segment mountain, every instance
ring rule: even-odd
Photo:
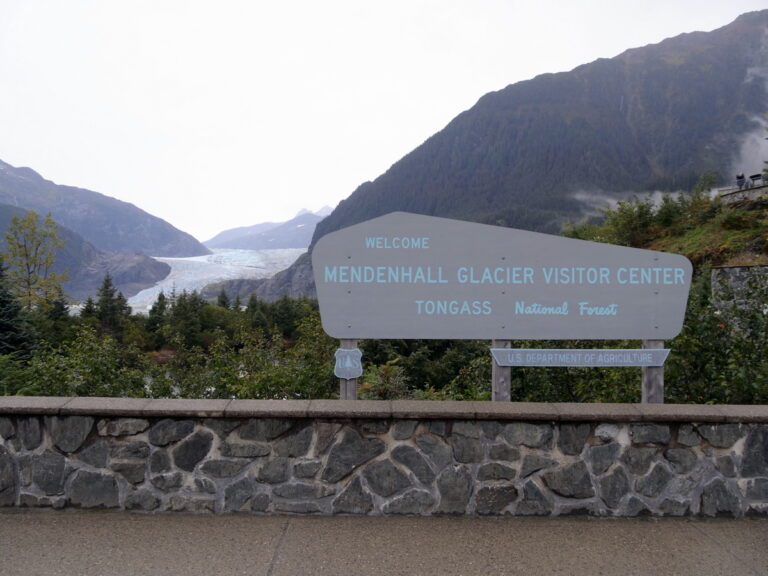
[[[150,286],[166,277],[170,270],[170,266],[139,253],[130,254],[112,253],[99,250],[75,232],[59,224],[58,235],[65,245],[56,255],[54,271],[59,273],[66,272],[70,279],[62,285],[68,297],[83,301],[90,296],[95,296],[104,278],[105,274],[109,273],[115,285],[126,297],[130,297],[146,287]],[[26,210],[0,203],[0,248],[4,248],[5,242],[4,231],[8,230],[13,217],[24,217]]]
[[[397,210],[558,233],[564,220],[578,220],[605,200],[653,190],[690,190],[703,172],[717,171],[720,182],[730,181],[738,170],[749,173],[762,171],[762,164],[744,166],[739,159],[743,144],[750,134],[763,134],[762,116],[768,111],[768,10],[744,14],[732,23],[714,31],[684,34],[653,45],[632,49],[610,59],[600,59],[565,73],[545,74],[486,95],[374,181],[363,184],[316,228],[313,243],[329,232]]]
[[[109,252],[138,253],[155,256],[179,257],[209,254],[209,250],[190,235],[179,230],[163,220],[147,213],[133,205],[89,190],[56,184],[43,178],[31,168],[16,168],[0,160],[0,203],[28,210],[34,210],[43,217],[49,213],[58,224],[76,233],[100,250]]]
[[[204,243],[210,249],[244,249],[255,250],[293,248],[306,248],[310,245],[316,226],[328,213],[324,208],[322,212],[312,213],[303,209],[296,217],[286,222],[280,223],[262,223],[247,227],[242,227],[224,231]]]

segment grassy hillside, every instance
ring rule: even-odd
[[[698,270],[705,265],[716,266],[768,265],[768,187],[762,199],[731,205],[724,204],[719,198],[711,198],[702,191],[706,183],[702,183],[693,195],[682,195],[676,198],[667,195],[658,206],[647,200],[635,199],[618,203],[615,209],[606,210],[604,222],[597,224],[584,224],[567,228],[565,234],[572,237],[681,254],[689,258]]]

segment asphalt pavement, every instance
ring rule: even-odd
[[[328,517],[162,514],[133,514],[124,512],[29,510],[8,509],[0,511],[0,572],[1,576],[94,575],[274,576],[321,575],[602,575],[768,575],[768,518],[720,519],[616,519],[581,517],[540,518],[392,517]]]

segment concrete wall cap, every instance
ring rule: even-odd
[[[84,397],[42,397],[0,396],[0,414],[91,415],[149,417],[230,417],[234,418],[269,417],[372,419],[404,418],[409,419],[461,419],[530,421],[697,422],[737,422],[768,423],[768,405],[691,405],[655,404],[474,402],[397,400],[393,401],[349,400],[233,400],[110,398]]]

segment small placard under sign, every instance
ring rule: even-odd
[[[578,367],[638,367],[663,366],[670,349],[517,349],[495,348],[490,350],[497,366]]]
[[[335,353],[336,362],[335,363],[334,374],[337,378],[349,380],[358,378],[363,375],[362,362],[362,352],[358,349],[337,349]]]

